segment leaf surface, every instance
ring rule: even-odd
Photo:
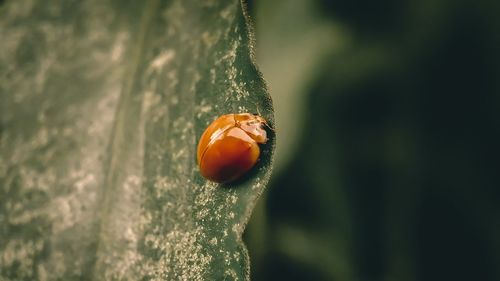
[[[219,115],[237,112],[260,113],[273,125],[272,105],[263,81],[253,62],[251,31],[248,27],[244,8],[240,1],[158,1],[57,1],[11,0],[0,5],[0,280],[249,280],[249,257],[240,237],[252,210],[270,175],[274,137],[263,148],[261,159],[252,173],[240,182],[224,186],[209,182],[200,176],[195,157],[197,142],[206,126]]]

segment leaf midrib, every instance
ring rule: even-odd
[[[130,104],[134,104],[134,87],[138,81],[137,77],[139,73],[147,39],[154,13],[160,4],[160,0],[148,0],[142,12],[139,23],[136,36],[135,44],[132,48],[131,62],[127,68],[126,73],[123,77],[123,88],[121,92],[112,130],[110,137],[109,148],[109,157],[104,165],[105,175],[100,195],[99,209],[100,219],[97,223],[97,227],[95,241],[95,251],[91,252],[94,256],[89,260],[92,261],[90,268],[83,270],[81,280],[96,280],[100,274],[96,270],[98,267],[99,255],[103,250],[102,240],[105,234],[104,230],[109,223],[112,203],[115,197],[114,195],[117,190],[117,178],[119,170],[123,167],[129,151],[123,148],[122,143],[127,141],[122,138],[126,130],[139,130],[134,126],[127,126],[130,124],[125,124],[128,116]],[[137,119],[137,116],[132,119]]]

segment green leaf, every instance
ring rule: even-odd
[[[253,63],[252,39],[243,5],[239,0],[215,1],[156,0],[144,1],[53,1],[11,0],[0,5],[0,280],[249,280],[249,257],[240,238],[251,212],[270,175],[274,138],[264,146],[259,164],[246,179],[234,184],[223,186],[206,181],[199,174],[195,156],[197,142],[206,126],[221,114],[239,112],[260,113],[273,125],[273,110],[263,79]]]

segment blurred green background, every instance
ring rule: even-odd
[[[351,0],[255,0],[249,2],[250,13],[255,23],[258,61],[274,100],[278,133],[276,163],[272,181],[254,214],[244,237],[250,251],[253,280],[406,280],[500,280],[500,152],[500,1],[447,0],[375,1]]]

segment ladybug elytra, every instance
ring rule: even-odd
[[[269,126],[263,117],[257,115],[246,113],[230,114],[223,115],[218,118],[209,125],[202,135],[198,144],[197,153],[197,158],[201,174],[206,178],[212,181],[220,183],[227,183],[236,180],[251,169],[258,161],[260,154],[260,149],[259,144],[264,144],[268,140],[266,131],[263,126]]]

